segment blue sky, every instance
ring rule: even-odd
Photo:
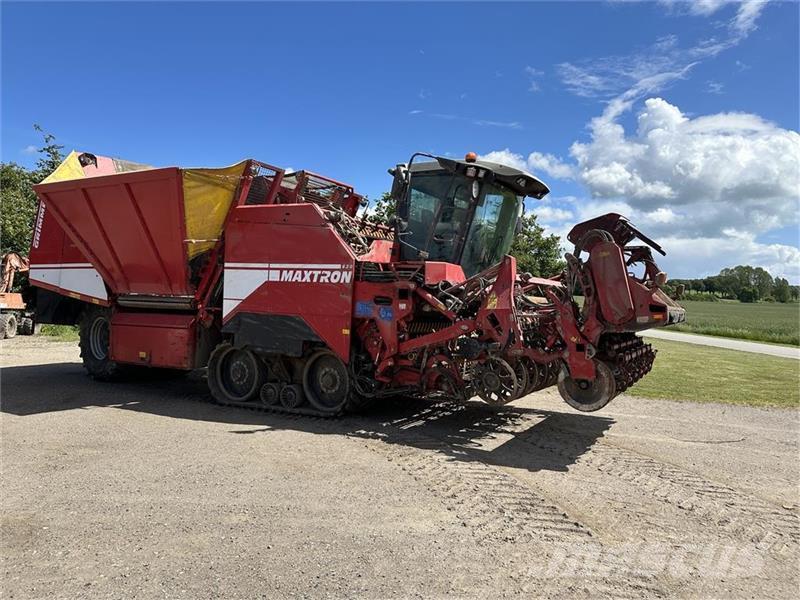
[[[698,2],[486,3],[223,3],[2,3],[2,160],[31,165],[38,139],[31,125],[38,122],[65,146],[157,165],[216,166],[252,157],[286,167],[310,169],[354,184],[360,192],[375,197],[391,185],[386,169],[418,150],[455,155],[474,151],[531,169],[552,187],[550,199],[527,203],[549,230],[562,235],[578,220],[613,210],[627,213],[640,227],[663,241],[669,256],[660,262],[675,276],[701,276],[738,263],[759,264],[796,282],[800,279],[797,194],[800,183],[798,3],[702,1]]]

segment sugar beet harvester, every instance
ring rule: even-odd
[[[81,356],[88,373],[96,379],[111,379],[130,366],[187,370],[207,367],[210,393],[221,404],[261,404],[294,412],[336,414],[391,395],[466,399],[476,395],[491,405],[500,405],[556,383],[567,404],[581,411],[596,411],[649,372],[656,354],[634,332],[684,320],[684,312],[660,288],[667,278],[654,263],[650,250],[664,251],[619,215],[608,214],[575,226],[567,238],[576,246],[563,273],[548,279],[517,272],[515,259],[508,255],[525,197],[540,199],[550,191],[537,177],[507,166],[478,160],[470,153],[464,161],[415,153],[410,162],[391,169],[396,215],[389,226],[375,225],[356,214],[365,201],[350,186],[309,172],[289,172],[251,159],[224,169],[151,168],[84,153],[72,153],[50,179],[35,187],[40,203],[32,243],[30,281],[38,287],[37,320],[44,323],[80,323]]]

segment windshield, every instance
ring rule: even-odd
[[[522,204],[521,199],[509,190],[485,183],[475,211],[474,217],[465,240],[461,263],[463,271],[468,277],[498,263],[508,252],[513,242],[517,222]]]
[[[466,276],[471,276],[497,263],[508,251],[512,242],[521,199],[509,190],[491,184],[481,183],[478,199],[473,202],[472,195],[473,179],[439,170],[431,172],[413,173],[406,217],[407,226],[402,236],[401,255],[408,260],[419,259],[419,251],[428,252],[428,259],[461,264]]]

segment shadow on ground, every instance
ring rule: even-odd
[[[615,421],[609,418],[586,414],[540,410],[510,405],[497,410],[478,402],[457,405],[408,399],[381,401],[363,414],[331,419],[278,414],[259,410],[225,407],[213,404],[200,373],[170,378],[141,376],[114,383],[96,382],[87,377],[79,363],[53,363],[49,364],[3,368],[0,383],[0,412],[23,417],[36,414],[101,407],[138,411],[169,418],[196,420],[231,424],[231,435],[255,435],[277,430],[290,430],[319,434],[381,439],[387,443],[423,448],[446,454],[457,460],[474,461],[535,471],[542,470],[565,471],[597,442]]]

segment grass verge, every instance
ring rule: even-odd
[[[51,337],[58,341],[77,341],[79,338],[78,326],[43,324],[41,331],[41,335]]]
[[[800,361],[751,353],[662,340],[650,339],[658,354],[652,371],[625,393],[633,396],[684,401],[712,402],[767,407],[800,407]]]

